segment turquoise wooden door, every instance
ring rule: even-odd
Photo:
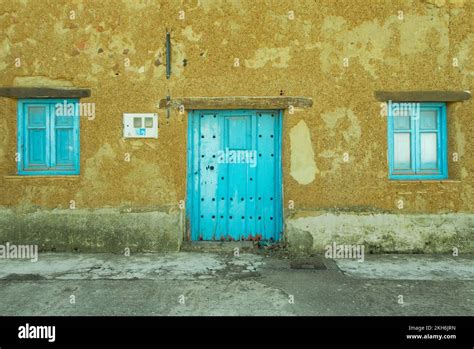
[[[282,213],[281,156],[281,112],[276,110],[194,110],[189,113],[188,144],[187,203],[187,215],[190,225],[190,236],[192,240],[258,240],[277,241],[281,240],[283,223]]]

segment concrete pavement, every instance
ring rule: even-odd
[[[327,270],[309,269],[302,263],[303,269],[292,269],[293,259],[281,254],[245,253],[235,256],[231,253],[179,252],[181,253],[141,254],[127,256],[108,254],[74,254],[54,253],[40,254],[37,262],[9,259],[0,261],[0,315],[295,315],[474,315],[474,259],[472,255],[451,256],[447,255],[368,255],[362,263],[355,260],[323,260]]]

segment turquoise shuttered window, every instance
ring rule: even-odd
[[[33,99],[29,100],[18,100],[18,175],[74,175],[79,174],[79,158],[80,152],[79,129],[79,111],[77,99]]]
[[[447,141],[446,108],[445,103],[394,103],[390,103],[388,119],[388,141],[389,179],[410,180],[435,180],[448,178],[447,159]]]

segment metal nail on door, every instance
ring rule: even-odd
[[[281,154],[281,112],[274,110],[194,110],[189,113],[188,148],[187,214],[190,224],[190,236],[192,240],[266,240],[277,241],[281,239],[283,222],[282,217]]]

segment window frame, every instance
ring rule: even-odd
[[[27,98],[18,100],[17,109],[17,151],[20,158],[17,162],[17,173],[21,176],[55,176],[80,175],[80,129],[79,102],[79,98],[63,98],[59,99],[45,98],[38,98],[30,99]],[[72,128],[73,130],[73,158],[71,168],[67,169],[61,169],[61,167],[51,167],[53,162],[51,158],[52,149],[56,150],[56,141],[55,132],[51,132],[55,124],[51,125],[52,119],[55,114],[51,113],[55,105],[59,103],[63,104],[65,100],[67,104],[74,103],[74,111]],[[27,142],[25,138],[27,130],[27,116],[26,107],[34,105],[48,105],[48,110],[46,120],[46,127],[47,131],[46,138],[46,161],[48,165],[48,169],[35,170],[28,167],[27,158]]]
[[[410,116],[410,128],[401,133],[409,132],[411,136],[410,139],[410,170],[394,170],[394,136],[396,132],[394,125],[394,116],[391,107],[388,108],[388,154],[389,176],[389,180],[439,180],[448,179],[448,161],[447,156],[448,152],[447,131],[447,122],[446,103],[436,102],[420,102],[420,113],[423,109],[428,110],[436,109],[438,112],[436,133],[438,134],[437,141],[437,163],[438,167],[436,172],[429,170],[423,170],[420,168],[421,160],[421,155],[420,134],[424,132],[420,130],[420,118],[416,119]],[[397,102],[398,103],[415,103],[413,102]]]

